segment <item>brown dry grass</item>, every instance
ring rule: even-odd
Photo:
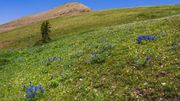
[[[4,48],[9,47],[7,46],[13,42],[10,41],[3,41],[5,42],[0,42],[0,48]]]

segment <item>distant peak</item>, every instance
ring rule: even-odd
[[[92,10],[90,8],[83,4],[79,2],[69,2],[67,3],[66,3],[55,8],[55,9],[65,7],[74,7],[77,6],[75,7],[80,8],[83,7],[81,8]]]
[[[79,2],[66,2],[68,3],[64,3],[63,5],[76,4],[80,4],[85,5]]]

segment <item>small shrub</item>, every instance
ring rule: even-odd
[[[51,88],[55,88],[59,86],[61,80],[63,80],[63,78],[59,77],[52,79],[49,83],[49,87]]]
[[[10,60],[6,59],[0,58],[0,66],[6,65],[9,61]]]
[[[48,85],[52,88],[54,88],[58,87],[59,83],[59,81],[57,80],[52,80],[51,82],[50,80],[50,85]]]

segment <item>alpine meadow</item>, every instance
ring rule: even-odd
[[[180,101],[180,5],[176,5],[169,5],[153,6],[115,9],[94,11],[82,5],[80,6],[86,9],[75,13],[72,11],[63,13],[59,16],[39,18],[40,20],[36,21],[31,17],[24,18],[4,25],[0,25],[0,29],[4,29],[0,33],[0,101],[73,101],[154,101]],[[43,22],[48,20],[49,27],[48,34],[51,39],[44,43],[38,44],[38,43],[42,38],[41,26]],[[20,20],[24,23],[11,28],[10,24],[18,25]],[[74,3],[74,5],[81,5],[78,3]],[[65,17],[61,15],[65,13]],[[52,13],[46,13],[49,15]]]

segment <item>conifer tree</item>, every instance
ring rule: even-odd
[[[49,21],[47,20],[48,21],[44,21],[41,25],[41,31],[42,37],[42,41],[45,42],[45,43],[50,41],[51,40],[49,36],[49,34],[51,31],[51,27]]]

